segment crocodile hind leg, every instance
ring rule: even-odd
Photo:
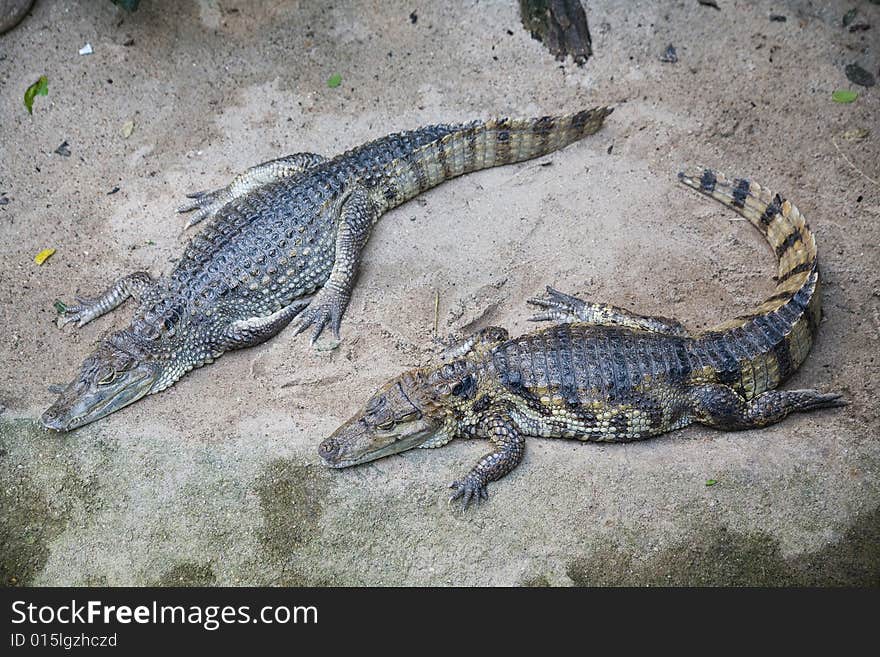
[[[227,203],[265,184],[300,173],[327,160],[322,156],[311,153],[297,153],[254,166],[233,178],[229,185],[213,191],[204,191],[187,194],[190,201],[178,208],[178,212],[182,213],[199,210],[189,218],[184,230],[212,216]]]
[[[692,405],[693,420],[702,424],[724,430],[738,430],[762,427],[777,423],[793,412],[803,412],[817,409],[843,407],[847,402],[838,394],[824,394],[814,390],[768,391],[748,401],[730,387],[718,384],[694,385],[690,390],[690,397]]]
[[[294,321],[296,335],[314,326],[311,342],[314,343],[326,326],[330,327],[334,335],[338,340],[342,317],[348,304],[355,281],[363,249],[369,237],[376,213],[365,189],[361,187],[355,187],[342,201],[337,211],[339,215],[338,228],[335,245],[335,258],[330,276],[304,312]]]
[[[598,325],[616,325],[653,332],[684,337],[688,336],[688,332],[678,321],[662,317],[639,315],[628,310],[611,305],[589,302],[558,291],[549,286],[546,290],[546,296],[531,298],[527,302],[544,310],[531,317],[528,321],[556,321],[564,323],[580,322]]]
[[[454,491],[450,498],[450,502],[461,498],[463,508],[467,508],[470,502],[488,499],[487,486],[489,482],[498,480],[513,470],[522,460],[525,449],[525,439],[506,411],[489,414],[478,426],[479,435],[487,435],[493,446],[493,450],[482,457],[466,476],[453,482],[450,486]]]
[[[89,299],[77,296],[76,298],[77,304],[68,306],[62,303],[63,309],[57,323],[60,328],[71,322],[75,322],[79,328],[91,321],[115,309],[130,297],[139,298],[156,288],[156,281],[147,272],[135,272],[120,279],[100,296],[94,299]]]

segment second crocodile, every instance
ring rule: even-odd
[[[548,295],[530,301],[544,310],[532,320],[559,322],[550,328],[510,339],[506,330],[496,327],[485,328],[446,353],[447,363],[410,370],[386,383],[354,416],[318,447],[325,464],[339,469],[410,449],[440,447],[455,438],[487,438],[493,447],[465,476],[450,485],[465,505],[487,497],[487,483],[500,479],[522,461],[528,436],[616,442],[638,440],[698,423],[725,430],[749,429],[774,424],[793,412],[843,406],[841,396],[810,390],[775,391],[806,358],[821,318],[816,242],[802,215],[793,204],[745,179],[729,181],[710,170],[680,176],[682,182],[736,210],[760,230],[778,257],[777,291],[752,312],[693,336],[678,322],[667,318],[642,316],[617,307],[587,302],[548,288]]]

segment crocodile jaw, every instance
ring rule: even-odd
[[[136,401],[149,393],[154,383],[158,378],[158,368],[147,363],[117,374],[117,378],[110,384],[98,384],[94,376],[86,376],[85,370],[61,392],[57,400],[41,417],[42,424],[48,429],[58,431],[69,431],[104,417]]]
[[[331,436],[322,442],[317,450],[325,466],[337,469],[353,466],[419,447],[427,442],[438,430],[437,425],[423,418],[403,424],[396,425],[389,430],[380,430],[376,427],[370,426],[358,415],[335,431]]]

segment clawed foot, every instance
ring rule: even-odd
[[[544,309],[544,311],[530,317],[528,321],[536,322],[543,321],[556,321],[566,319],[575,320],[579,319],[581,311],[585,305],[584,301],[573,296],[565,294],[547,285],[546,296],[527,299],[528,304]]]
[[[189,219],[183,230],[185,230],[212,216],[221,208],[233,198],[229,192],[227,187],[219,189],[212,191],[203,191],[192,193],[185,195],[192,200],[177,208],[178,213],[184,213],[198,210]]]
[[[488,500],[488,493],[486,485],[476,476],[472,472],[465,477],[450,484],[450,488],[455,489],[449,500],[450,503],[458,499],[462,499],[462,509],[466,510],[472,501],[478,503],[482,500]]]
[[[454,359],[459,351],[464,339],[460,336],[453,334],[449,334],[444,337],[438,336],[433,336],[433,341],[436,347],[435,351],[438,351],[437,356],[441,361],[449,361]]]
[[[345,294],[325,286],[315,297],[304,311],[299,314],[292,323],[295,335],[300,334],[310,327],[315,327],[310,342],[314,344],[325,328],[329,327],[332,331],[336,340],[339,340],[341,322],[348,300]]]
[[[450,361],[464,356],[472,352],[482,352],[487,351],[496,345],[507,340],[509,336],[508,331],[502,327],[490,326],[479,330],[464,339],[450,336],[446,339],[435,338],[435,341],[445,347],[440,354],[440,359],[444,361]]]
[[[69,323],[76,322],[77,328],[81,328],[87,323],[99,315],[98,303],[96,301],[77,296],[75,305],[68,306],[59,300],[55,301],[55,308],[59,311],[59,315],[56,321],[57,328],[62,328]]]

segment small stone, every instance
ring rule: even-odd
[[[843,138],[849,141],[860,141],[866,139],[870,135],[870,131],[866,128],[855,128],[847,130],[842,134]]]
[[[82,56],[89,55],[93,54],[94,51],[90,43],[86,43],[83,47],[78,50],[78,54]]]
[[[678,62],[677,52],[675,47],[671,44],[667,46],[664,52],[660,57],[660,61],[666,63],[674,63]]]

